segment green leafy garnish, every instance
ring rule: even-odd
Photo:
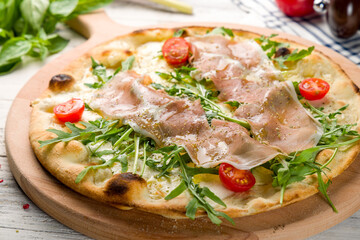
[[[108,75],[106,67],[103,64],[99,63],[91,57],[92,65],[92,74],[97,77],[98,81],[92,84],[88,83],[83,84],[91,88],[97,89],[103,87],[105,83],[109,81],[117,74],[121,71],[126,71],[131,69],[135,58],[134,56],[129,56],[126,60],[122,62],[122,67],[117,69],[113,74]]]
[[[122,62],[122,66],[121,71],[126,71],[131,69],[135,60],[135,56],[131,56],[129,57],[124,61]]]
[[[193,182],[192,178],[196,173],[195,171],[191,171],[192,168],[188,167],[180,154],[175,155],[176,160],[180,163],[181,174],[180,175],[182,179],[181,183],[166,196],[164,200],[170,200],[178,196],[186,190],[190,190],[189,191],[194,198],[186,205],[186,214],[190,219],[194,220],[198,209],[204,210],[207,214],[209,218],[213,223],[218,225],[223,222],[218,217],[223,217],[234,225],[234,222],[229,216],[222,212],[217,211],[204,199],[207,197],[216,203],[226,208],[226,204],[207,187],[201,187]]]
[[[56,24],[65,22],[77,16],[94,10],[103,7],[113,1],[107,0],[102,1],[96,0],[5,0],[0,3],[0,75],[11,72],[17,65],[21,63],[24,56],[30,56],[36,58],[43,59],[50,55],[58,52],[65,48],[69,41],[56,33]]]
[[[357,124],[349,124],[339,125],[337,122],[337,117],[335,116],[342,114],[342,111],[346,110],[348,106],[347,104],[336,111],[328,114],[322,112],[323,108],[318,109],[314,107],[307,102],[303,105],[310,110],[315,118],[319,121],[322,127],[324,133],[319,141],[318,145],[328,145],[339,142],[339,140],[343,140],[342,141],[350,139],[354,137],[360,136],[358,132],[351,129]]]
[[[196,81],[196,91],[191,89],[187,84],[188,88],[183,87],[179,85],[174,85],[171,87],[166,87],[160,84],[154,83],[151,85],[156,89],[162,89],[166,91],[170,96],[177,96],[182,97],[184,96],[196,99],[200,99],[202,107],[205,111],[209,124],[211,124],[211,120],[214,118],[222,120],[225,120],[236,123],[250,130],[250,125],[246,122],[229,116],[223,112],[220,106],[213,101],[217,97],[213,97],[214,93],[210,90],[206,90],[204,86]]]
[[[227,104],[231,106],[232,107],[238,108],[242,103],[241,103],[237,101],[228,101],[224,103]]]
[[[210,35],[215,35],[220,34],[224,36],[227,35],[231,37],[234,37],[234,35],[231,29],[230,29],[223,27],[219,27],[215,28],[207,34]]]
[[[174,33],[173,36],[174,37],[181,37],[183,35],[184,31],[184,29],[180,29]]]
[[[260,44],[260,45],[263,50],[267,53],[268,58],[278,63],[280,68],[283,69],[287,69],[287,66],[283,63],[288,62],[294,62],[304,58],[310,55],[314,49],[314,46],[312,46],[307,49],[303,49],[298,52],[298,49],[293,50],[291,53],[287,54],[284,56],[275,57],[276,51],[280,48],[288,48],[290,44],[284,43],[283,43],[271,40],[271,38],[278,36],[277,34],[271,34],[268,38],[263,35],[259,38],[254,39]]]

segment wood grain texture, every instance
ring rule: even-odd
[[[61,221],[65,221],[69,218],[67,225],[75,229],[85,228],[92,237],[114,238],[116,233],[121,230],[124,237],[129,238],[134,237],[128,231],[137,231],[139,237],[148,238],[186,237],[211,238],[249,238],[266,237],[271,238],[306,237],[329,227],[351,215],[355,209],[359,208],[358,202],[354,203],[353,199],[359,199],[359,179],[358,164],[354,164],[341,176],[335,180],[335,184],[330,189],[331,196],[342,214],[335,215],[320,196],[315,196],[302,202],[301,205],[295,204],[283,209],[264,214],[237,220],[237,226],[241,226],[239,230],[231,226],[226,225],[216,229],[205,219],[200,219],[193,222],[188,220],[176,221],[156,216],[154,222],[154,215],[133,211],[122,211],[106,206],[97,207],[97,203],[81,196],[66,188],[46,173],[34,158],[27,158],[32,155],[31,149],[19,148],[19,141],[28,141],[20,134],[27,130],[15,131],[21,126],[27,126],[26,117],[14,120],[14,116],[25,116],[29,111],[28,103],[32,98],[37,96],[47,85],[47,73],[42,71],[35,78],[39,80],[31,80],[17,97],[8,118],[13,126],[13,131],[18,133],[10,134],[7,127],[7,139],[14,138],[13,144],[13,152],[21,161],[22,176],[17,176],[17,180],[31,198],[40,206],[44,204],[51,205],[55,202],[67,200],[60,209],[53,206],[43,209]],[[0,222],[0,240],[16,229],[20,230],[18,237],[25,236],[29,238],[37,238],[38,233],[46,233],[49,238],[76,239],[85,239],[87,238],[68,229],[59,228],[60,224],[50,218],[38,216],[29,216],[35,212],[36,206],[25,212],[21,205],[27,201],[24,196],[24,201],[0,203],[1,211]],[[29,215],[19,222],[14,219],[6,224],[2,217],[16,211],[14,207]],[[5,182],[8,187],[0,186],[10,190],[3,192],[11,196],[19,190],[9,174]],[[99,225],[99,220],[103,221],[104,212],[110,219],[109,226],[113,226],[116,232],[104,230],[104,226],[92,226],[94,222]],[[326,236],[343,238],[356,237],[344,228],[343,232],[333,231]],[[10,170],[4,163],[6,161],[3,142],[0,149],[0,163],[4,165],[1,170],[1,174]],[[55,64],[50,64],[51,69],[58,69],[68,62],[71,56],[67,56]],[[83,51],[96,42],[91,42],[74,51],[69,55]],[[349,220],[354,228],[359,227],[358,217],[354,216]],[[9,100],[0,101],[0,109],[3,110],[2,106],[9,107],[11,96]],[[356,66],[348,68],[353,75],[360,72]],[[161,235],[153,236],[149,233],[160,230]],[[86,217],[78,215],[77,211],[86,212]],[[40,224],[36,224],[35,218],[38,222],[44,221],[43,226],[39,229]],[[135,217],[136,221],[129,222],[127,217]],[[33,188],[40,184],[44,188],[39,190]],[[44,199],[37,194],[46,194],[48,198]],[[343,202],[344,196],[350,197],[348,201]],[[318,206],[314,212],[312,205]],[[2,110],[0,116],[5,119]],[[19,110],[15,115],[13,109]],[[122,224],[120,229],[116,222]],[[35,82],[41,85],[34,87]],[[60,218],[60,214],[67,215]],[[349,62],[343,58],[338,59]],[[189,231],[186,236],[184,231]],[[251,230],[255,233],[247,233]],[[20,152],[26,153],[22,156]],[[35,92],[26,93],[32,90]],[[299,222],[301,226],[296,226]],[[340,186],[345,183],[344,187]]]

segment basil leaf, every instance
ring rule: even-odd
[[[18,7],[17,9],[18,1],[16,0],[3,0],[0,5],[0,28],[3,29],[10,30],[14,24],[15,20],[18,16]]]
[[[26,40],[22,37],[16,37],[18,38],[13,38],[5,42],[5,43],[1,49],[0,54],[0,65],[3,65],[15,62],[17,62],[19,58],[20,58],[25,55],[31,50],[32,46],[31,42],[27,40]]]
[[[78,0],[78,3],[76,7],[72,13],[66,18],[69,19],[70,19],[75,17],[81,14],[84,14],[105,6],[112,2],[114,0]]]
[[[227,35],[231,37],[234,37],[234,35],[231,29],[229,29],[222,27],[217,27],[219,28],[215,28],[209,33],[207,34],[212,35],[220,34],[224,36]]]
[[[49,0],[23,0],[20,5],[20,9],[22,14],[22,16],[27,23],[35,30],[39,30],[43,22],[45,15],[46,12],[49,5]]]
[[[56,0],[51,2],[49,7],[50,13],[59,17],[66,17],[70,15],[74,10],[76,7],[78,3],[78,0]]]
[[[0,65],[0,75],[3,75],[8,73],[12,71],[17,65],[21,63],[21,58],[17,58],[19,59],[14,59],[10,62],[5,63],[1,64]]]
[[[47,47],[49,51],[50,54],[53,54],[59,52],[64,49],[67,45],[69,41],[70,40],[65,39],[58,35],[55,35],[55,37],[48,38],[49,45]]]
[[[129,57],[124,61],[122,62],[122,66],[121,71],[126,71],[131,69],[135,60],[135,56],[131,56]]]

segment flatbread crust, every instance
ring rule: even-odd
[[[185,218],[185,207],[191,197],[186,192],[168,202],[161,197],[156,197],[148,191],[149,185],[144,179],[130,173],[115,174],[109,169],[101,169],[89,172],[81,182],[76,184],[75,179],[88,163],[89,153],[86,147],[81,143],[75,140],[68,143],[58,143],[40,148],[39,140],[47,140],[56,137],[54,133],[47,132],[46,129],[53,128],[66,131],[66,127],[55,118],[52,111],[53,107],[59,103],[58,96],[66,92],[73,96],[82,95],[84,90],[81,86],[91,65],[90,55],[107,67],[115,69],[129,56],[136,54],[139,46],[149,42],[160,42],[171,37],[177,29],[149,29],[136,31],[127,35],[118,37],[96,47],[77,60],[68,65],[61,73],[71,76],[71,80],[60,83],[54,80],[50,82],[49,87],[38,99],[33,102],[30,126],[30,142],[37,157],[43,166],[54,176],[64,184],[76,191],[95,200],[113,205],[121,209],[135,208],[173,218]],[[325,100],[325,111],[334,111],[348,103],[349,107],[342,114],[339,123],[360,123],[360,109],[358,105],[360,101],[359,90],[339,66],[325,55],[315,50],[311,55],[293,64],[284,75],[288,80],[299,81],[305,78],[316,77],[326,80],[331,86],[330,91]],[[233,194],[222,200],[226,203],[227,208],[214,204],[215,209],[224,212],[232,217],[238,217],[255,214],[280,207],[280,188],[273,188],[267,178],[259,180],[255,174],[259,183],[248,192]],[[304,181],[289,185],[285,192],[283,206],[302,200],[318,192],[317,187],[317,181],[315,176],[308,176]],[[330,179],[339,175],[350,165],[360,151],[360,143],[340,150],[329,166],[331,170],[326,173]],[[203,27],[187,27],[185,32],[187,36],[203,35],[211,29]],[[236,40],[252,39],[260,36],[254,33],[234,30]],[[324,150],[317,157],[317,162],[325,162],[332,154],[332,150]],[[201,176],[198,182],[219,182],[218,177],[210,176]],[[300,44],[283,39],[276,40],[290,43],[292,48],[306,48]],[[200,210],[197,215],[205,215]]]

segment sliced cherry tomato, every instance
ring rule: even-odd
[[[314,12],[313,5],[314,0],[276,0],[276,2],[280,10],[290,17],[299,17],[307,15],[313,12]]]
[[[325,81],[321,79],[315,78],[307,78],[309,79],[304,79],[299,85],[300,94],[306,99],[309,100],[317,100],[323,98],[328,92],[330,88],[330,85]]]
[[[184,38],[178,37],[174,37],[167,40],[166,40],[162,48],[162,52],[164,57],[168,64],[176,66],[178,66],[186,63],[188,59],[190,50],[190,43],[187,42]]]
[[[76,98],[73,98],[73,99],[55,106],[53,110],[55,115],[60,121],[65,122],[77,122],[81,119],[83,112],[85,108],[84,102],[80,99]]]
[[[227,163],[223,163],[220,165],[219,172],[219,176],[221,181],[225,188],[235,192],[243,192],[248,190],[253,187],[256,181],[255,178],[252,173],[248,170],[242,170],[238,169]]]

